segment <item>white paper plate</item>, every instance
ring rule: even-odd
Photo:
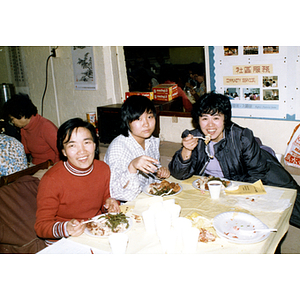
[[[247,244],[260,242],[266,239],[270,234],[270,232],[265,232],[253,231],[251,230],[264,229],[268,229],[268,226],[255,217],[251,215],[245,213],[239,212],[226,212],[218,215],[214,218],[213,225],[216,231],[219,236],[224,238],[233,243]]]
[[[159,197],[161,196],[151,194],[147,192],[149,188],[149,185],[145,186],[143,189],[143,193],[144,193],[149,196],[152,196]],[[178,194],[182,191],[182,187],[178,182],[179,187],[180,185],[180,190],[177,192],[173,194],[167,195],[165,196],[174,196]]]
[[[207,189],[202,189],[197,186],[197,182],[199,179],[199,178],[195,180],[194,180],[192,184],[193,187],[199,190],[206,191],[208,191],[208,189],[206,190]],[[226,188],[224,187],[226,186],[222,185],[222,190],[225,189],[229,188],[232,184],[231,181]],[[222,180],[223,180],[230,181],[224,178],[219,178]]]
[[[85,231],[84,231],[87,235],[98,238],[107,238],[110,236],[108,235],[104,236],[96,235],[91,233],[88,228],[85,228]],[[132,225],[132,219],[130,217],[126,216],[127,219],[129,224],[129,227],[124,231],[122,232],[124,233],[128,232],[131,229]],[[94,217],[91,219],[95,220],[93,219],[97,220],[100,216],[104,216],[108,214],[106,213],[107,214],[102,214]],[[115,213],[109,213],[112,214],[117,214]]]

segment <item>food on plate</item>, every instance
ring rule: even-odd
[[[222,179],[218,177],[212,176],[207,176],[209,177],[203,176],[202,176],[195,182],[197,187],[198,188],[202,190],[209,190],[207,182],[208,183],[209,181],[216,180],[221,181],[223,185],[225,188],[229,186],[230,182],[229,180]]]
[[[98,236],[108,236],[113,233],[121,233],[127,230],[129,226],[129,223],[127,218],[125,214],[121,213],[116,214],[112,214],[108,213],[109,214],[102,215],[100,216],[92,222],[86,224],[86,228],[90,231],[91,234]]]
[[[216,236],[208,230],[204,228],[201,228],[199,229],[200,231],[198,239],[199,242],[203,242],[205,243],[210,242],[214,242],[216,238]]]
[[[207,145],[210,141],[211,139],[211,135],[209,134],[208,133],[205,137],[205,141],[203,142]]]
[[[168,180],[162,180],[164,181],[153,183],[151,183],[148,188],[148,193],[156,196],[160,196],[166,194],[171,195],[176,193],[180,191],[180,186],[178,183],[170,182],[166,181]]]
[[[198,213],[195,212],[190,215],[191,216],[186,217],[192,221],[192,226],[198,228],[200,232],[199,233],[198,241],[201,242],[207,243],[208,242],[214,242],[217,236],[217,234],[212,224],[212,221],[209,220],[204,217],[200,216]]]

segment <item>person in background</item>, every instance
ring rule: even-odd
[[[196,88],[197,86],[197,80],[196,82],[194,78],[193,71],[194,69],[197,64],[198,63],[193,63],[189,64],[189,65],[187,69],[188,77],[185,84],[184,91],[187,91],[191,89],[192,88]]]
[[[27,160],[25,152],[22,143],[15,138],[5,134],[5,122],[2,120],[0,120],[0,177],[9,175],[27,168]]]
[[[212,92],[204,95],[193,105],[192,116],[197,128],[191,131],[187,130],[183,132],[182,139],[182,148],[177,151],[169,164],[169,168],[171,175],[178,179],[183,180],[195,175],[205,176],[212,175],[216,177],[225,178],[229,180],[247,182],[253,183],[260,180],[266,185],[295,189],[297,190],[297,196],[290,220],[290,224],[300,228],[300,187],[293,178],[284,168],[275,156],[260,147],[250,129],[241,127],[231,121],[231,103],[227,96]],[[207,146],[203,139],[193,138],[195,135],[204,137],[210,135],[210,140]]]
[[[121,134],[113,140],[109,146],[105,155],[104,160],[109,166],[111,170],[111,175],[110,188],[111,196],[117,199],[125,201],[132,201],[142,190],[145,186],[153,182],[157,181],[156,176],[159,178],[168,178],[170,174],[169,170],[165,167],[161,167],[159,161],[160,157],[159,150],[159,138],[155,138],[152,134],[155,128],[156,120],[156,111],[153,102],[146,97],[142,96],[129,96],[123,104],[121,110]]]
[[[93,125],[79,118],[75,118],[67,121],[60,126],[57,133],[57,146],[61,160],[45,173],[40,182],[37,195],[37,207],[35,229],[38,236],[45,239],[47,245],[63,237],[78,236],[83,233],[85,226],[82,222],[105,212],[120,212],[119,204],[116,200],[111,198],[109,189],[110,179],[110,170],[108,165],[99,159],[99,151],[98,140],[95,129]]]
[[[204,95],[206,93],[205,78],[205,68],[203,63],[201,64],[196,64],[192,65],[191,70],[192,76],[194,80],[195,80],[197,84],[196,86],[192,86],[191,84],[186,83],[186,86],[190,88],[191,95],[193,96],[196,102],[198,101],[200,97]]]
[[[28,95],[22,94],[16,94],[4,104],[3,109],[5,118],[9,121],[16,127],[20,128],[21,137],[21,141],[28,156],[31,155],[32,159],[32,164],[35,165],[51,159],[53,163],[59,162],[59,154],[56,147],[56,143],[57,127],[49,120],[39,115],[36,107],[32,102]]]
[[[182,97],[182,102],[184,109],[185,112],[190,112],[192,109],[192,104],[186,94],[180,86],[179,82],[181,81],[180,77],[178,73],[175,68],[171,65],[165,65],[161,70],[160,79],[162,83],[167,84],[177,84],[178,86],[178,97]]]

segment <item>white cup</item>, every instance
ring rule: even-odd
[[[169,244],[169,240],[171,225],[171,215],[169,211],[167,209],[163,208],[163,209],[155,213],[155,222],[156,232],[159,239],[162,247],[163,253],[167,253],[168,248]]]
[[[164,208],[163,205],[162,201],[160,202],[156,202],[150,205],[149,210],[154,211],[152,212],[156,213],[160,211]]]
[[[175,204],[175,199],[166,199],[168,200],[164,200],[162,203],[163,206],[167,208],[170,204],[171,205]]]
[[[160,233],[162,233],[169,232],[169,231],[171,227],[171,216],[170,212],[166,209],[162,209],[162,210],[155,213],[155,225],[157,234],[160,235]]]
[[[192,227],[192,222],[191,220],[184,217],[178,217],[178,218],[174,220],[173,225],[175,231],[177,235],[177,247],[179,250],[179,252],[181,252],[183,248],[183,237],[185,233],[186,230]]]
[[[112,251],[113,254],[125,254],[128,242],[128,238],[127,234],[123,233],[112,233],[108,238]]]
[[[190,253],[196,253],[198,242],[199,234],[200,230],[194,227],[190,227],[185,230],[183,236],[183,253],[187,254]]]
[[[145,228],[148,233],[154,233],[156,232],[155,223],[155,212],[152,210],[148,209],[142,213],[142,217],[144,222]]]
[[[221,181],[216,180],[212,180],[207,183],[209,188],[210,195],[212,199],[219,199],[222,185],[223,185]]]
[[[169,205],[168,208],[167,208],[171,215],[171,225],[174,226],[174,224],[175,220],[179,217],[181,209],[181,206],[176,204],[172,204],[174,205]]]

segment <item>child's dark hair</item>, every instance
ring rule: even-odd
[[[221,113],[224,114],[224,124],[225,128],[229,129],[230,128],[232,123],[231,120],[231,104],[229,98],[225,95],[220,94],[213,92],[209,92],[211,93],[207,93],[200,97],[198,101],[193,105],[193,108],[191,113],[193,118],[194,123],[198,125],[198,129],[202,130],[201,129],[199,125],[199,117],[200,117],[204,114],[208,114],[213,115],[217,113]]]
[[[91,124],[90,123],[79,118],[73,118],[63,123],[59,128],[57,134],[57,147],[60,157],[61,160],[66,161],[67,157],[63,155],[64,143],[68,142],[69,141],[74,130],[75,129],[79,129],[77,128],[82,127],[88,129],[91,133],[93,140],[96,145],[95,152],[95,159],[99,159],[99,146],[98,139],[96,133],[95,127]]]
[[[123,104],[121,108],[121,134],[122,134],[127,137],[128,135],[128,130],[130,130],[130,126],[129,126],[131,122],[138,119],[144,112],[151,113],[152,113],[155,119],[156,115],[156,112],[154,104],[151,100],[144,96],[138,95],[135,95],[128,97]]]

